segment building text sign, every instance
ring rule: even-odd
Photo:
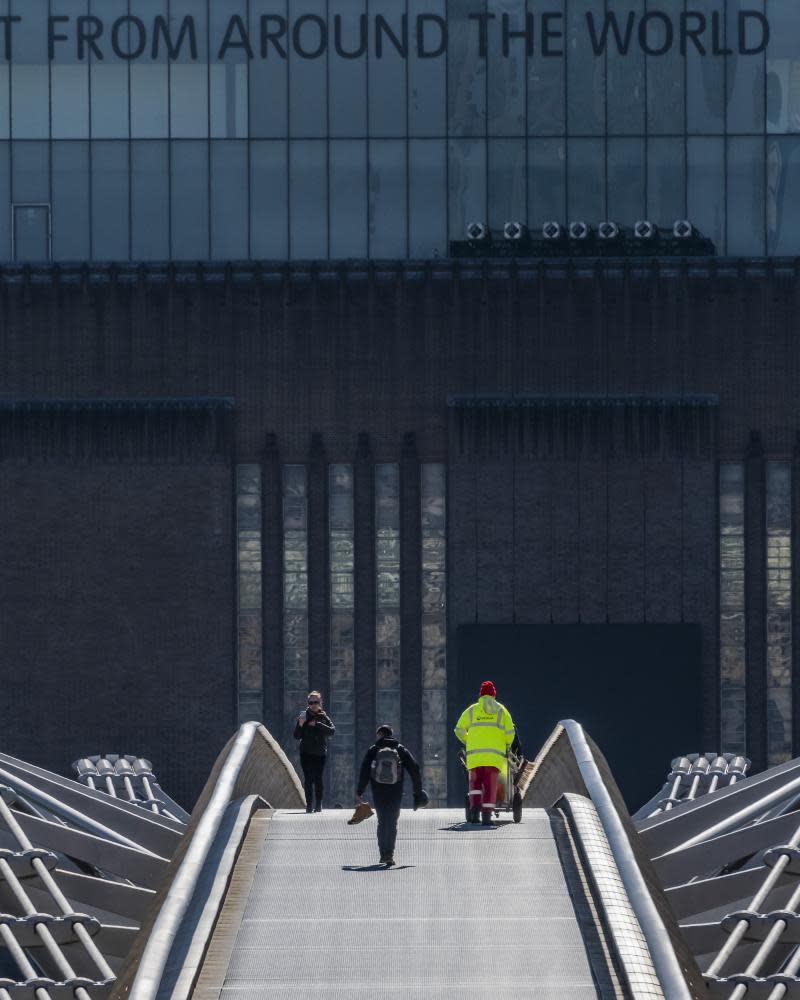
[[[165,60],[196,61],[238,59],[318,59],[332,53],[345,60],[388,57],[435,59],[445,56],[456,21],[431,12],[388,17],[378,14],[336,15],[326,18],[314,13],[300,13],[288,18],[281,13],[262,14],[249,24],[240,15],[232,15],[223,25],[217,36],[205,39],[205,26],[201,31],[195,17],[145,19],[131,14],[108,20],[97,16],[49,15],[46,26],[49,60]],[[641,55],[656,57],[674,53],[707,56],[763,54],[770,40],[770,23],[762,11],[742,9],[726,23],[722,11],[684,10],[677,15],[651,8],[646,11],[586,11],[580,28],[585,32],[589,50],[595,57]],[[489,51],[500,56],[564,58],[566,47],[566,28],[564,11],[540,10],[517,14],[482,12],[468,13],[457,18],[458,33],[467,32],[475,57],[485,59]],[[14,60],[15,38],[24,16],[0,16],[0,51],[6,60]]]

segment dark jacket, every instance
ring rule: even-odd
[[[334,735],[335,727],[329,716],[323,711],[319,713],[314,713],[306,709],[306,723],[301,726],[299,720],[296,724],[294,732],[294,738],[300,741],[299,753],[314,756],[326,757],[328,739]],[[316,725],[309,725],[309,720],[316,720]]]
[[[400,744],[395,738],[383,737],[370,747],[364,757],[361,765],[357,788],[357,794],[361,795],[370,783],[374,799],[401,798],[406,770],[410,775],[415,796],[419,795],[422,789],[422,781],[420,768],[416,760],[409,750]],[[371,768],[377,751],[385,747],[390,747],[397,750],[402,766],[400,774],[400,780],[394,785],[379,784],[371,780]]]

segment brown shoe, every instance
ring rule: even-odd
[[[357,805],[352,816],[348,821],[348,825],[355,825],[371,817],[374,813],[374,811],[369,803],[363,802]]]

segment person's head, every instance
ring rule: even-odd
[[[387,724],[381,724],[378,728],[376,732],[376,736],[378,740],[386,738],[393,738],[393,729],[391,725]]]
[[[319,691],[314,691],[309,692],[307,702],[308,700],[308,709],[313,712],[317,712],[322,711],[322,697]]]
[[[496,697],[496,691],[495,686],[492,681],[486,680],[481,684],[480,691],[480,697],[487,696],[494,698]]]

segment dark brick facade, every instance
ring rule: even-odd
[[[410,746],[418,742],[419,461],[448,461],[449,632],[469,622],[698,621],[703,627],[704,669],[693,696],[703,699],[708,747],[718,740],[716,460],[747,460],[747,552],[755,567],[763,562],[763,460],[791,457],[800,424],[800,352],[797,347],[800,270],[794,261],[721,261],[432,263],[18,270],[0,273],[0,400],[110,400],[203,397],[234,400],[235,427],[224,459],[194,452],[190,461],[82,459],[59,463],[25,450],[26,429],[0,463],[3,603],[2,678],[14,719],[3,749],[61,769],[79,752],[131,749],[151,753],[175,792],[190,797],[234,724],[232,462],[262,462],[264,538],[265,718],[275,726],[281,701],[279,473],[281,462],[308,463],[311,683],[327,685],[328,630],[325,462],[356,463],[356,549],[369,548],[362,520],[371,505],[369,462],[400,461],[403,540],[404,668],[403,726]],[[560,413],[543,433],[555,441],[535,452],[515,416],[476,433],[473,412],[465,441],[452,395],[494,397],[508,413],[503,397],[636,397],[642,405],[630,419],[624,403],[593,444],[591,420]],[[756,762],[763,762],[763,572],[748,582],[749,716]],[[362,664],[372,649],[364,600],[356,610],[358,700],[372,699],[373,683]],[[64,671],[80,680],[67,693],[82,724],[69,735],[52,695],[64,689]],[[685,414],[687,397],[708,397],[706,418]],[[111,604],[130,624],[127,644],[104,609]],[[188,778],[182,787],[166,759],[180,751]],[[355,593],[365,595],[371,570],[358,564]],[[79,610],[62,603],[65,592],[81,599]],[[448,673],[456,678],[455,648],[450,643]]]

